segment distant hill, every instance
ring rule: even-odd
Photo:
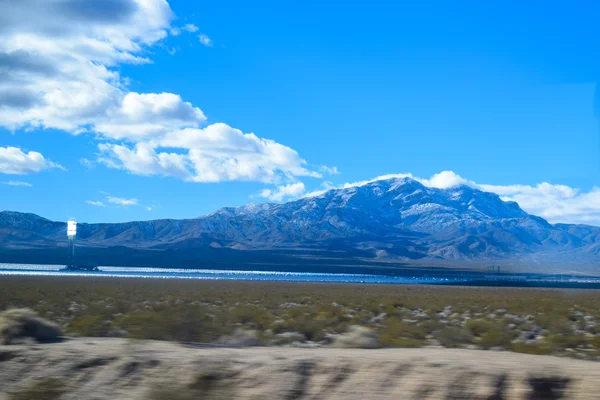
[[[517,203],[503,201],[495,194],[464,186],[447,189],[428,188],[409,177],[375,181],[361,186],[330,190],[320,195],[281,204],[253,204],[235,208],[222,208],[209,215],[193,219],[96,224],[78,224],[78,255],[97,258],[100,264],[160,266],[195,266],[278,265],[296,266],[325,264],[327,260],[344,260],[345,264],[404,262],[452,261],[485,263],[497,260],[521,260],[537,265],[562,261],[593,267],[600,265],[600,227],[581,225],[553,224],[523,211]],[[11,262],[65,262],[66,223],[51,221],[33,214],[5,211],[0,213],[0,261]]]

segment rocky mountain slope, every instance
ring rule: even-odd
[[[256,258],[257,262],[292,254],[296,257],[322,258],[326,257],[392,260],[481,260],[522,258],[569,259],[593,264],[600,261],[600,228],[582,225],[551,224],[541,218],[526,213],[515,202],[504,202],[497,195],[464,186],[447,189],[429,188],[410,178],[395,178],[342,189],[331,190],[319,195],[281,204],[252,204],[236,208],[223,208],[207,216],[184,220],[161,220],[106,224],[79,224],[77,240],[83,252],[114,254],[142,259],[151,253],[156,261],[167,254],[192,260],[201,259]],[[57,252],[66,245],[66,223],[50,221],[36,215],[5,211],[0,213],[0,255],[12,260],[16,254],[33,249]]]

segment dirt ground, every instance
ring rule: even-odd
[[[209,399],[422,399],[597,399],[600,392],[600,368],[596,362],[548,356],[527,355],[500,351],[486,351],[459,349],[352,349],[273,347],[228,348],[199,346],[156,341],[135,341],[111,338],[77,338],[58,343],[0,346],[0,399],[192,399],[196,398]]]

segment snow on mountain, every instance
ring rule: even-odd
[[[250,204],[235,208],[222,208],[207,216],[185,220],[162,220],[113,224],[80,224],[78,240],[83,245],[102,247],[122,246],[134,249],[193,251],[209,248],[272,251],[294,248],[348,254],[359,252],[364,257],[399,259],[466,259],[509,258],[538,253],[564,255],[571,253],[595,262],[600,260],[600,228],[582,225],[550,224],[542,218],[527,214],[516,203],[502,201],[498,195],[463,185],[447,189],[430,188],[408,177],[379,180],[348,188],[330,190],[315,196],[281,204]],[[0,246],[27,246],[27,238],[42,238],[50,243],[64,241],[65,223],[52,222],[31,214],[1,212],[0,217]]]

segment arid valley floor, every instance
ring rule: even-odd
[[[29,308],[64,332],[62,342],[41,344],[26,339],[0,347],[0,399],[50,399],[241,398],[245,399],[460,398],[500,399],[567,398],[594,398],[600,388],[600,292],[593,290],[576,290],[380,285],[362,285],[93,278],[3,277],[0,281],[0,309]]]

